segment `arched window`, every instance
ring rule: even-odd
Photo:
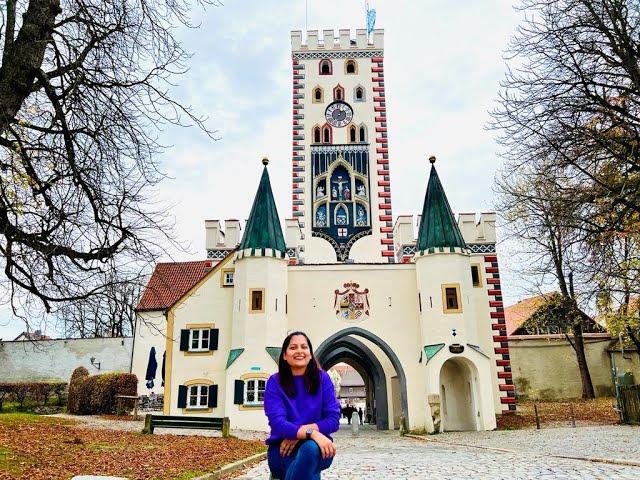
[[[355,143],[356,141],[356,128],[353,124],[349,129],[349,140],[351,143]]]
[[[344,100],[344,89],[342,86],[338,85],[334,88],[333,92],[334,96],[334,100],[336,101],[340,100]]]
[[[323,91],[321,87],[316,87],[313,91],[313,103],[322,103],[323,101]]]
[[[332,133],[331,129],[328,125],[324,125],[322,135],[323,139],[323,143],[327,143],[328,144],[332,143]]]
[[[364,99],[364,92],[363,88],[359,87],[357,87],[355,93],[355,97],[356,101],[363,101]]]
[[[359,141],[361,142],[365,142],[367,141],[366,136],[366,130],[365,126],[360,126],[359,133]]]
[[[347,60],[345,63],[345,73],[348,74],[356,74],[357,72],[357,65],[355,61],[353,60]]]
[[[332,73],[332,65],[330,60],[326,59],[320,61],[319,66],[319,74],[322,75],[331,75]]]
[[[320,127],[318,127],[316,126],[313,131],[313,135],[314,143],[321,143],[321,134]]]

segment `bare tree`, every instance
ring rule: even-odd
[[[154,262],[164,242],[170,239],[170,226],[159,206],[154,203],[155,188],[162,179],[155,156],[163,147],[158,140],[159,129],[167,125],[196,125],[210,135],[201,118],[171,96],[172,80],[184,73],[188,54],[174,36],[175,26],[188,24],[189,3],[216,3],[203,0],[5,0],[2,11],[0,86],[0,249],[5,279],[15,313],[20,306],[40,304],[49,312],[57,302],[77,302],[99,293],[111,298],[112,279],[134,277],[143,265]]]
[[[640,212],[640,60],[640,0],[521,0],[518,8],[523,12],[524,18],[507,52],[510,67],[503,82],[499,106],[493,113],[493,127],[499,130],[505,156],[513,168],[534,157],[549,158],[582,186],[581,195],[585,208],[580,209],[580,228],[595,232],[625,229],[629,219]]]
[[[93,295],[88,298],[62,304],[56,311],[56,317],[60,324],[59,329],[65,331],[65,338],[76,337],[83,338],[106,337],[120,337],[132,335],[135,327],[135,313],[134,309],[140,296],[141,284],[131,279],[123,281],[114,278],[109,282],[103,282],[102,295]]]
[[[505,226],[510,236],[518,245],[518,249],[524,261],[520,273],[532,279],[540,291],[551,286],[558,289],[558,294],[549,295],[545,304],[532,315],[530,327],[541,328],[552,327],[562,332],[574,351],[581,377],[583,398],[594,398],[595,394],[586,358],[583,332],[591,328],[593,321],[585,312],[590,290],[588,279],[583,275],[586,256],[581,231],[572,224],[582,205],[576,200],[580,187],[563,175],[562,171],[545,159],[529,158],[529,162],[513,172],[507,165],[498,177],[496,190],[499,195],[498,209],[506,221]]]

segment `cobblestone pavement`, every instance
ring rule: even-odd
[[[440,441],[521,451],[535,452],[545,454],[582,457],[591,457],[640,462],[640,428],[626,425],[610,425],[608,426],[594,426],[575,428],[553,428],[538,430],[521,430],[482,432],[450,432],[434,437]]]
[[[506,438],[501,443],[498,436],[493,441],[501,444],[496,447],[517,450],[523,453],[508,453],[469,447],[465,447],[399,437],[397,432],[378,432],[367,429],[355,437],[344,426],[335,438],[338,450],[333,466],[322,474],[323,480],[341,479],[366,480],[491,479],[640,479],[640,467],[616,465],[579,460],[555,458],[536,451],[528,445],[529,431],[497,432],[479,432],[483,437],[505,433],[517,434]],[[597,446],[610,440],[610,432],[603,428],[574,434],[569,440],[572,449],[578,452],[579,444],[588,445],[597,438]],[[266,461],[236,476],[236,480],[267,480],[269,475]],[[552,449],[567,434],[559,431],[548,435],[551,443],[548,448]],[[467,439],[479,433],[455,434],[455,442],[468,443]],[[543,450],[543,438],[539,436],[535,444]],[[639,440],[637,432],[633,440],[637,454]],[[561,450],[555,454],[570,455],[569,451]],[[449,434],[448,440],[454,441],[454,434]],[[580,451],[581,456],[586,456],[588,452]],[[620,454],[616,458],[627,458]]]

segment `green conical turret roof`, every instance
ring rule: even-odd
[[[435,168],[435,157],[431,157],[430,161],[432,165],[425,198],[419,230],[417,251],[421,252],[443,248],[448,248],[450,252],[457,247],[465,250],[466,245],[458,226]]]
[[[278,214],[271,187],[267,167],[268,161],[265,157],[263,161],[264,168],[260,182],[242,240],[239,246],[239,250],[250,249],[260,250],[268,248],[280,252],[281,256],[284,256],[286,250],[285,243]]]

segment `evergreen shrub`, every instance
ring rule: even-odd
[[[99,414],[110,414],[115,413],[118,406],[117,395],[133,396],[137,395],[137,378],[134,374],[124,373],[109,373],[89,376],[87,370],[79,371],[82,366],[74,371],[71,380],[69,390],[68,409],[69,413],[84,415]]]
[[[0,382],[0,411],[5,401],[14,401],[18,403],[20,409],[24,408],[26,401],[29,400],[37,404],[45,406],[52,395],[57,395],[59,399],[59,404],[67,384],[63,382],[16,382],[12,383],[4,382]]]

